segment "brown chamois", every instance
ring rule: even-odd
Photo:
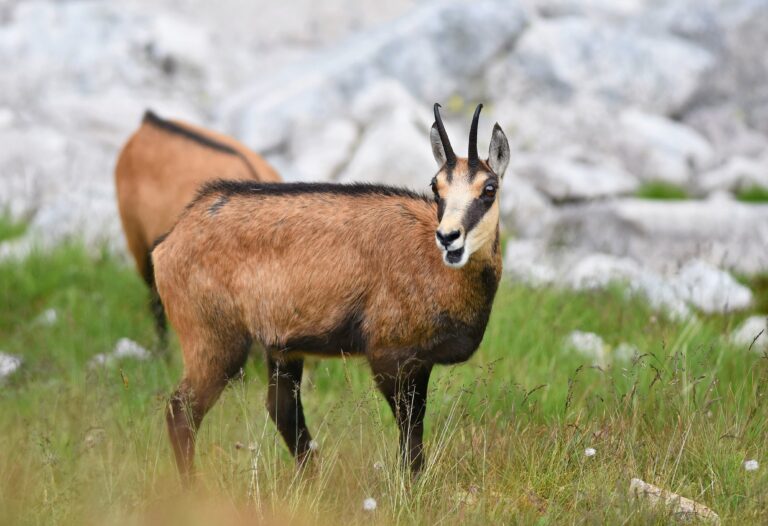
[[[130,138],[120,153],[115,170],[116,191],[121,221],[129,249],[135,260],[137,270],[151,290],[151,305],[161,350],[167,345],[167,331],[165,313],[155,290],[150,254],[155,241],[170,229],[186,205],[193,200],[199,187],[205,183],[221,178],[270,182],[280,182],[280,177],[266,161],[237,141],[224,135],[180,122],[162,119],[148,110],[140,127]]]
[[[305,423],[300,393],[304,356],[364,355],[371,367],[378,387],[387,400],[399,425],[402,462],[417,473],[423,465],[422,439],[428,380],[433,365],[465,362],[476,351],[483,337],[502,270],[499,240],[499,186],[509,160],[509,144],[498,123],[493,129],[488,160],[478,158],[476,142],[480,105],[475,112],[470,133],[468,158],[458,159],[453,152],[436,105],[431,144],[439,169],[431,179],[432,197],[397,188],[362,184],[268,184],[222,181],[208,184],[153,253],[157,288],[181,343],[184,363],[183,379],[168,403],[167,424],[178,467],[185,483],[193,470],[195,431],[230,379],[241,370],[253,341],[264,345],[269,372],[267,410],[300,466],[311,455],[310,434]]]

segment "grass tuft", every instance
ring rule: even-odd
[[[687,192],[683,187],[670,183],[662,181],[650,181],[642,184],[637,190],[635,195],[640,198],[662,200],[684,200],[690,198]]]
[[[768,202],[768,188],[760,186],[750,186],[736,192],[736,198],[741,201],[755,203],[764,203]]]

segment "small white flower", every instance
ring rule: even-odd
[[[585,456],[590,457],[592,457],[596,455],[596,451],[594,448],[588,447],[590,448],[586,448],[584,451]]]
[[[368,497],[370,498],[366,498],[363,502],[363,510],[368,511],[372,511],[376,510],[377,506],[377,503],[375,499]]]
[[[759,464],[758,461],[754,460],[748,460],[743,463],[745,471],[755,471],[759,468]]]
[[[312,441],[311,439],[308,445],[310,451],[317,451],[319,448],[319,443],[315,440],[313,439]]]
[[[373,464],[373,466],[374,470],[378,471],[382,471],[384,469],[384,465],[383,462],[379,461],[378,461]]]

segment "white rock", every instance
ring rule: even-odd
[[[699,176],[696,182],[701,192],[708,193],[725,190],[735,192],[753,187],[768,188],[768,160],[758,160],[738,156],[728,160],[722,165]]]
[[[661,201],[638,199],[620,199],[612,201],[569,205],[558,208],[552,228],[559,243],[568,246],[573,250],[586,253],[601,252],[638,261],[642,266],[669,274],[691,259],[700,259],[722,268],[750,275],[761,272],[768,268],[768,252],[763,247],[768,246],[768,205],[750,205],[733,201],[720,201],[715,205],[706,201]]]
[[[714,160],[714,152],[706,139],[693,129],[660,116],[631,109],[625,111],[620,115],[621,131],[621,148],[626,167],[632,167],[633,172],[648,180],[659,180],[686,186],[694,171],[708,166]]]
[[[506,228],[524,237],[542,236],[548,229],[555,217],[552,203],[528,181],[517,176],[512,169],[508,169],[508,173],[503,177],[500,200],[501,221]]]
[[[602,289],[613,283],[630,283],[637,279],[643,271],[638,263],[628,258],[619,258],[605,254],[594,253],[586,256],[578,260],[570,269],[565,276],[566,283],[572,288],[577,290],[596,289]]]
[[[22,359],[20,357],[2,352],[0,352],[0,381],[5,379],[18,370],[22,363]]]
[[[541,241],[533,240],[511,240],[507,243],[504,261],[504,274],[511,279],[534,286],[540,286],[554,283],[558,277],[558,272],[547,256],[547,248]]]
[[[151,357],[151,353],[139,344],[128,338],[120,338],[111,353],[100,353],[93,356],[89,363],[89,367],[106,366],[110,366],[123,359],[147,360]]]
[[[759,469],[759,465],[758,461],[754,460],[748,460],[744,462],[744,469],[747,471],[755,471]]]
[[[368,511],[375,511],[377,507],[377,503],[375,499],[370,497],[363,500],[363,510]]]
[[[547,17],[558,17],[575,15],[611,19],[623,19],[640,14],[647,5],[645,0],[533,0],[529,3],[543,15]]]
[[[637,31],[632,28],[616,26],[581,17],[564,17],[536,22],[523,34],[510,59],[513,69],[523,70],[524,74],[511,74],[520,77],[529,77],[545,93],[558,97],[579,91],[591,93],[617,104],[634,104],[641,108],[658,113],[669,114],[680,110],[692,97],[699,85],[702,76],[714,63],[710,53],[679,38],[667,35]]]
[[[606,344],[600,336],[594,333],[579,331],[572,331],[566,338],[563,347],[565,351],[574,351],[580,355],[590,360],[594,366],[604,367],[609,362],[609,357],[606,351]]]
[[[637,347],[631,344],[625,342],[621,342],[612,352],[612,357],[615,361],[624,362],[628,362],[632,360],[640,354]]]
[[[549,155],[529,156],[521,161],[516,161],[513,165],[514,172],[531,183],[540,191],[555,201],[585,200],[631,193],[639,186],[635,178],[618,166],[611,166],[607,161],[561,157]]]
[[[10,108],[6,107],[0,107],[0,128],[8,128],[15,122],[15,117],[14,113]]]
[[[712,265],[700,260],[694,260],[684,265],[675,278],[674,282],[678,295],[705,313],[721,313],[744,309],[751,305],[753,298],[752,291],[738,282],[729,274]]]
[[[431,111],[406,90],[401,83],[391,78],[384,78],[368,85],[355,97],[350,108],[350,117],[362,126],[374,121],[387,117],[395,110],[408,110],[418,121],[420,125],[427,128],[431,127],[433,119]]]
[[[734,344],[741,347],[747,348],[751,347],[754,352],[761,353],[768,351],[768,315],[755,315],[749,317],[740,324],[730,335],[730,341]]]
[[[696,520],[716,524],[720,524],[720,518],[715,512],[703,505],[680,495],[665,490],[636,478],[632,478],[630,484],[630,495],[636,498],[642,498],[648,502],[653,506],[664,506],[671,510],[675,517],[684,521]]]
[[[686,113],[683,117],[684,122],[706,137],[713,146],[718,155],[717,161],[722,162],[733,156],[758,157],[768,150],[768,136],[754,129],[747,123],[743,110],[738,107],[735,100],[731,98],[730,102],[709,106],[698,107]]]
[[[427,130],[417,128],[413,115],[407,110],[398,110],[387,117],[371,124],[362,134],[359,145],[345,169],[337,179],[341,182],[376,182],[409,187],[421,192],[426,192],[432,176],[437,169],[431,151]]]
[[[352,121],[344,119],[336,119],[329,122],[309,122],[297,127],[297,132],[293,134],[290,145],[291,155],[293,159],[292,170],[298,180],[307,181],[331,181],[338,175],[340,170],[351,156],[359,136],[358,127]]]
[[[58,314],[55,308],[50,308],[43,311],[36,319],[37,322],[42,325],[49,326],[55,325],[58,319]]]
[[[594,457],[596,454],[596,449],[591,447],[589,447],[584,450],[585,457]]]
[[[152,59],[158,62],[163,68],[182,67],[187,67],[199,73],[205,71],[207,65],[213,58],[211,52],[211,37],[204,28],[193,22],[180,18],[177,14],[173,16],[161,14],[154,17],[150,26],[151,35],[147,44],[148,52]]]
[[[140,360],[145,360],[151,358],[151,353],[139,344],[136,342],[128,338],[120,338],[114,347],[112,354],[116,359],[128,358],[132,358]]]
[[[468,85],[498,53],[512,45],[527,23],[525,14],[516,1],[484,0],[470,3],[431,3],[414,10],[402,18],[375,31],[366,32],[335,47],[314,55],[305,62],[288,67],[273,75],[269,75],[225,100],[219,110],[224,126],[259,151],[282,144],[298,120],[310,117],[317,120],[342,116],[349,110],[349,102],[371,85],[384,79],[392,78],[412,93],[429,101],[444,100],[459,88]]]

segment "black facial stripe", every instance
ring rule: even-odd
[[[437,214],[438,222],[442,221],[442,218],[444,214],[446,205],[445,199],[439,198],[437,199],[438,209]]]
[[[446,165],[445,167],[446,179],[449,184],[452,182],[453,176],[453,169],[454,167],[450,165]]]
[[[494,201],[492,200],[485,200],[481,198],[474,199],[468,208],[462,222],[464,228],[465,236],[477,225],[485,214],[491,207]]]

